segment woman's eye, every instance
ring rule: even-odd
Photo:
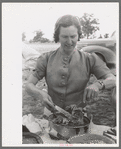
[[[63,36],[63,38],[67,38],[67,36]]]
[[[70,38],[74,39],[76,36],[70,36]],[[67,36],[61,36],[66,39],[69,37]]]
[[[77,36],[72,36],[70,37],[75,38]]]

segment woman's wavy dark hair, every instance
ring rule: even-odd
[[[73,25],[76,27],[77,27],[78,31],[78,42],[80,40],[81,36],[82,35],[80,22],[78,17],[70,15],[65,15],[63,16],[57,20],[56,24],[55,25],[54,35],[54,39],[55,43],[59,42],[59,37],[60,29],[61,25],[63,27],[67,27]]]

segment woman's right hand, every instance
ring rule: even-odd
[[[43,99],[42,103],[45,107],[46,105],[46,108],[52,111],[55,111],[55,106],[51,98],[47,93],[48,92],[42,91],[41,90],[41,94]]]

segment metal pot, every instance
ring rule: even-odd
[[[62,136],[67,139],[68,139],[73,136],[80,134],[83,134],[88,133],[89,123],[90,125],[90,120],[86,117],[84,115],[84,124],[79,126],[66,126],[59,124],[61,125],[53,123],[50,119],[50,127],[54,129]],[[53,114],[49,116],[49,117],[53,116]]]
[[[92,134],[83,134],[85,135],[80,135],[74,136],[70,138],[69,138],[68,142],[71,144],[115,144],[115,140],[114,142],[113,140],[102,135]]]

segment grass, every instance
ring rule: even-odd
[[[45,52],[47,52],[52,51],[57,49],[60,45],[59,43],[33,43],[29,44],[31,43],[25,43],[27,44],[23,43],[23,47],[21,48],[28,49],[34,49],[40,53],[41,54]]]

